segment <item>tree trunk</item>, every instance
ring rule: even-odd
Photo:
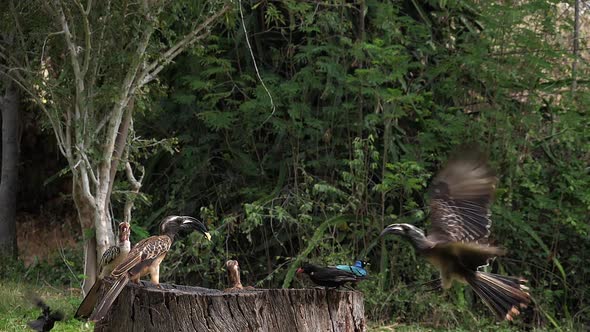
[[[98,275],[98,265],[96,243],[96,238],[95,234],[89,234],[88,229],[92,230],[94,225],[94,213],[95,205],[93,201],[83,194],[83,189],[81,188],[80,181],[76,181],[76,173],[74,173],[74,179],[72,189],[73,199],[75,203],[83,234],[84,242],[84,253],[85,257],[84,262],[84,274],[86,277],[83,282],[82,286],[83,294],[84,296],[91,289]]]
[[[19,116],[19,95],[14,84],[9,83],[6,88],[5,96],[1,100],[0,106],[2,117],[2,158],[0,184],[0,256],[5,256],[16,258],[17,254],[16,229],[16,200],[18,180],[19,143],[18,138]]]
[[[130,283],[123,290],[105,318],[95,325],[95,331],[211,331],[216,332],[249,331],[366,331],[366,324],[364,313],[363,294],[355,291],[344,291],[317,289],[260,289],[227,293],[206,288],[161,284],[164,289],[159,289],[146,282],[139,286]],[[109,287],[104,287],[99,292],[100,299]],[[113,281],[107,280],[104,284],[110,286]]]

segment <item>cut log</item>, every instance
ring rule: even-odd
[[[246,331],[307,331],[311,332],[328,331],[366,331],[366,323],[364,312],[363,294],[361,292],[318,289],[261,289],[238,291],[229,293],[204,288],[176,285],[161,284],[162,290],[147,282],[143,282],[141,286],[130,283],[123,290],[105,318],[95,325],[95,331],[213,331],[217,332]],[[113,281],[106,280],[99,294],[100,299]]]

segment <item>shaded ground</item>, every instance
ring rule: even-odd
[[[42,210],[41,214],[21,213],[17,216],[17,240],[19,255],[19,259],[23,261],[26,267],[37,261],[50,261],[56,257],[55,253],[75,247],[77,242],[81,235],[80,227],[78,222],[74,213],[56,213],[54,209]]]

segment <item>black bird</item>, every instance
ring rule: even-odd
[[[328,288],[336,288],[344,285],[349,282],[355,282],[361,279],[356,277],[353,273],[335,268],[327,267],[322,267],[306,263],[301,266],[297,271],[298,274],[307,274],[314,283],[320,286]]]
[[[127,256],[110,274],[115,280],[113,284],[91,315],[90,320],[95,322],[101,320],[107,313],[109,309],[129,280],[139,284],[140,277],[150,274],[152,283],[159,287],[159,268],[161,263],[174,241],[177,234],[182,231],[196,230],[204,234],[209,241],[211,238],[207,228],[201,221],[189,216],[168,216],[161,221],[160,228],[160,235],[147,238],[137,243],[131,250]]]
[[[37,307],[41,308],[42,312],[40,316],[36,320],[27,322],[27,325],[32,329],[36,331],[43,332],[50,331],[54,326],[55,322],[60,321],[64,319],[64,314],[60,311],[51,311],[49,306],[41,299],[38,297],[34,297],[33,300]]]
[[[449,289],[454,281],[469,284],[483,301],[499,319],[511,320],[519,313],[519,309],[527,306],[531,300],[528,289],[524,284],[526,280],[516,277],[506,276],[478,271],[478,267],[486,265],[489,259],[506,253],[504,249],[488,245],[487,240],[490,233],[491,221],[489,208],[496,188],[497,178],[479,152],[471,151],[450,160],[446,166],[434,179],[430,188],[430,211],[431,226],[427,236],[418,228],[409,224],[391,224],[382,231],[381,235],[391,233],[403,236],[408,239],[417,251],[439,270],[443,289]]]

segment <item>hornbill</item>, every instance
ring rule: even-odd
[[[64,314],[60,311],[51,311],[49,306],[39,297],[35,296],[33,300],[36,306],[42,309],[42,313],[37,319],[33,321],[29,321],[27,324],[30,328],[36,331],[43,332],[50,331],[54,326],[55,322],[60,321],[64,319]]]
[[[416,250],[440,271],[442,288],[449,289],[454,281],[469,284],[483,301],[499,319],[512,320],[519,312],[519,307],[525,308],[532,300],[522,278],[500,275],[478,271],[478,268],[487,264],[488,260],[496,256],[505,254],[506,250],[486,244],[490,232],[491,222],[489,209],[496,188],[497,178],[480,153],[476,151],[465,152],[461,155],[451,158],[447,164],[435,177],[430,187],[430,212],[431,226],[427,236],[418,228],[409,224],[391,224],[382,231],[381,236],[390,233],[400,235],[408,239]]]
[[[109,309],[129,280],[138,284],[141,277],[150,274],[151,282],[159,288],[159,270],[160,264],[165,257],[179,231],[192,230],[196,230],[202,233],[210,241],[211,237],[206,226],[201,221],[189,216],[168,216],[161,221],[160,226],[160,235],[147,238],[137,243],[131,250],[126,258],[112,271],[111,276],[116,279],[92,314],[90,320],[95,322],[100,320],[105,316]]]
[[[354,265],[351,266],[347,265],[337,265],[336,267],[337,269],[353,273],[355,276],[360,277],[362,278],[367,277],[368,273],[365,268],[369,263],[365,261],[357,260]]]
[[[100,273],[98,278],[79,306],[75,314],[75,318],[88,318],[92,312],[96,304],[98,292],[102,283],[103,279],[109,276],[116,266],[124,260],[130,251],[130,243],[129,239],[130,233],[130,225],[126,222],[119,223],[119,241],[117,245],[109,247],[102,255],[99,265],[99,269]]]
[[[313,282],[318,285],[328,288],[336,288],[342,286],[348,282],[355,282],[359,280],[359,279],[354,273],[330,267],[322,267],[306,263],[301,266],[296,272],[299,274],[303,273],[308,275]]]

